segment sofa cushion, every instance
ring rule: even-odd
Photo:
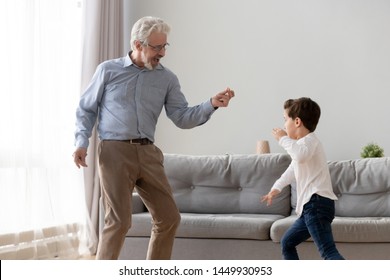
[[[372,158],[338,161],[332,161],[328,162],[331,179],[334,192],[338,198],[335,204],[336,215],[344,217],[390,217],[390,157]],[[291,207],[295,210],[297,198],[296,191],[296,186],[294,182],[291,185]],[[291,213],[295,214],[295,211]]]
[[[390,242],[390,217],[339,217],[337,215],[332,223],[332,229],[335,242]],[[272,240],[275,242],[279,242],[284,234],[297,218],[296,214],[288,217],[278,220],[271,226],[271,231],[270,235]]]
[[[329,163],[329,168],[334,191],[338,198],[335,205],[337,216],[352,217],[390,217],[390,157],[372,158],[330,162]]]
[[[268,207],[265,203],[260,203],[260,198],[268,192],[274,183],[287,168],[290,163],[291,159],[287,154],[241,155],[216,155],[198,156],[171,154],[164,154],[164,163],[166,174],[173,190],[174,196],[181,213],[231,214],[235,213],[289,215],[291,210],[290,201],[290,191],[288,187],[277,197],[272,205]]]
[[[181,213],[181,223],[176,233],[176,237],[189,238],[218,238],[243,239],[270,240],[270,228],[273,222],[284,217],[280,215],[243,214],[207,214]],[[150,236],[152,226],[150,213],[144,213],[133,214],[132,224],[132,228],[128,231],[127,236],[134,236],[141,237]]]

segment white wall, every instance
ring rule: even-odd
[[[168,41],[171,45],[162,63],[177,74],[190,105],[196,105],[229,86],[237,92],[229,108],[219,109],[207,124],[191,130],[182,130],[174,126],[162,112],[156,134],[156,143],[164,152],[190,154],[221,154],[228,153],[245,154],[254,153],[257,139],[270,140],[271,152],[283,152],[271,135],[271,128],[283,125],[283,103],[285,99],[307,96],[318,102],[322,109],[322,116],[317,131],[325,147],[329,160],[351,159],[359,158],[362,146],[373,140],[384,148],[386,156],[390,155],[389,111],[390,75],[390,0],[303,0],[299,1],[283,0],[142,0],[125,0],[125,41],[129,42],[131,25],[139,18],[146,15],[160,16],[173,27]]]

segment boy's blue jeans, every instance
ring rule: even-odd
[[[314,194],[309,201],[304,206],[302,214],[287,231],[281,240],[282,252],[284,259],[291,260],[298,260],[299,258],[296,248],[296,246],[308,239],[311,236],[319,251],[322,258],[326,260],[340,260],[344,259],[337,250],[334,241],[331,226],[335,213],[334,201],[316,194]]]

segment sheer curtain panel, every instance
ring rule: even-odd
[[[105,60],[116,58],[124,55],[123,50],[123,0],[84,0],[83,4],[82,31],[82,62],[81,91],[83,92],[89,83],[98,65]],[[87,162],[88,168],[84,168],[84,175],[87,205],[89,214],[96,233],[98,236],[99,228],[99,208],[100,188],[97,168],[96,163],[96,153],[98,141],[95,130],[90,140],[90,145],[88,151]]]
[[[1,76],[1,103],[0,118],[1,126],[0,149],[0,259],[46,259],[51,258],[70,259],[77,258],[96,243],[95,232],[90,230],[89,217],[85,201],[84,182],[83,173],[75,167],[71,156],[74,150],[73,137],[75,118],[75,110],[80,95],[82,24],[82,1],[70,0],[2,0],[0,11],[0,32],[3,39],[0,46]]]

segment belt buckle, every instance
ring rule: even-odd
[[[130,144],[137,145],[141,145],[141,143],[136,141],[139,139],[130,139],[129,142]]]

